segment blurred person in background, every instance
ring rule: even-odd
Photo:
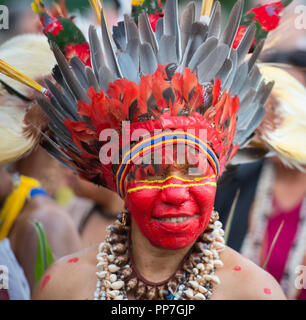
[[[13,80],[1,75],[0,96],[0,134],[2,138],[0,144],[0,187],[1,191],[0,206],[0,265],[7,265],[9,269],[9,289],[5,298],[16,299],[29,299],[31,291],[35,288],[35,263],[38,249],[37,244],[37,236],[33,224],[40,221],[46,232],[54,258],[56,259],[81,248],[81,241],[72,220],[66,212],[57,204],[51,198],[38,180],[27,176],[21,175],[16,171],[10,172],[15,161],[31,152],[35,144],[35,138],[26,136],[23,131],[25,126],[23,122],[27,109],[36,106],[31,104],[34,98],[33,91]],[[28,75],[40,81],[41,77],[50,74],[54,61],[47,41],[43,35],[26,34],[14,37],[2,44],[0,48],[0,57],[5,59]],[[39,127],[40,119],[39,119],[34,125]],[[24,61],[21,66],[20,59],[21,55]],[[40,167],[34,168],[39,173]]]
[[[306,263],[306,187],[305,158],[306,119],[305,108],[306,94],[305,83],[306,51],[290,51],[280,52],[273,56],[267,56],[264,60],[286,63],[284,71],[277,68],[281,65],[264,67],[260,70],[267,79],[276,81],[274,89],[267,105],[267,115],[259,130],[263,131],[268,127],[274,127],[275,132],[266,138],[273,146],[277,152],[277,156],[267,160],[240,166],[232,177],[227,181],[219,186],[216,198],[215,207],[220,213],[221,220],[225,223],[228,219],[229,211],[238,188],[240,193],[234,214],[230,223],[230,231],[228,241],[229,246],[239,251],[272,274],[282,286],[285,293],[290,299],[306,300],[306,291],[295,288],[295,268]],[[281,123],[284,129],[277,130]]]

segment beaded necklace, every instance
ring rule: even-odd
[[[142,277],[137,270],[130,255],[129,238],[129,231],[130,227],[125,218],[125,213],[119,215],[117,220],[112,225],[108,227],[109,234],[104,242],[99,245],[99,251],[97,255],[97,268],[100,270],[96,273],[97,277],[97,285],[94,297],[95,300],[128,300],[128,294],[132,294],[137,299],[146,300],[184,300],[188,299],[195,300],[205,300],[210,298],[212,294],[214,284],[219,284],[220,280],[215,274],[216,268],[224,266],[222,262],[219,258],[219,252],[225,249],[222,226],[222,223],[218,221],[218,213],[214,211],[207,228],[196,241],[192,248],[182,261],[177,271],[168,279],[159,283],[153,283],[148,281]]]

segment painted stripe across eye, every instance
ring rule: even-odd
[[[188,145],[192,143],[192,145],[198,148],[206,155],[210,163],[214,169],[217,176],[219,173],[219,161],[213,150],[210,147],[195,136],[190,134],[186,132],[164,132],[162,133],[145,139],[137,144],[128,152],[124,156],[121,165],[120,165],[116,175],[117,185],[117,190],[120,196],[123,197],[123,182],[128,171],[127,169],[132,160],[136,158],[146,149],[156,148],[157,145],[170,143],[176,143],[180,142],[185,143]]]
[[[184,188],[198,186],[203,186],[210,185],[216,187],[216,182],[208,182],[204,183],[184,184],[169,184],[162,186],[151,186],[145,185],[133,188],[128,189],[127,192],[128,193],[146,189],[156,189],[163,190],[167,188],[174,187]]]

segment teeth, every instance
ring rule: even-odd
[[[183,222],[189,219],[191,217],[180,217],[178,218],[162,218],[158,220],[166,222],[178,223]]]

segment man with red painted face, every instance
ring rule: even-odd
[[[143,299],[147,298],[158,299],[173,299],[180,289],[181,284],[177,279],[181,276],[184,284],[183,270],[190,268],[186,262],[191,262],[195,266],[190,270],[193,295],[198,300],[206,289],[211,291],[210,299],[286,299],[277,282],[266,272],[230,248],[226,247],[215,258],[210,260],[217,270],[211,277],[212,281],[211,286],[205,281],[205,285],[194,288],[201,275],[201,262],[200,255],[193,249],[195,245],[201,243],[198,239],[206,229],[212,214],[216,188],[216,177],[212,168],[205,159],[201,159],[206,169],[205,173],[198,176],[188,174],[189,165],[156,165],[149,168],[145,165],[133,165],[125,181],[125,188],[126,192],[125,203],[129,213],[130,239],[123,238],[124,242],[118,241],[114,235],[119,236],[124,234],[118,229],[119,223],[114,225],[112,229],[120,232],[111,234],[114,254],[108,253],[108,267],[113,273],[108,277],[111,284],[117,284],[121,281],[119,277],[113,281],[119,258],[124,256],[120,252],[120,245],[129,242],[129,265],[132,266],[131,279],[137,279],[136,289],[127,291],[127,299]],[[98,245],[86,250],[64,258],[52,265],[39,285],[33,297],[35,299],[88,299],[93,298],[92,294],[96,289],[96,258]],[[116,287],[109,291],[109,297],[120,292],[122,288]],[[125,263],[122,267],[122,274],[129,269]],[[150,289],[156,287],[155,296],[150,295]],[[186,288],[187,300],[191,295],[190,289]],[[126,288],[131,284],[131,280],[126,282]],[[222,235],[215,229],[212,233]],[[209,263],[202,262],[205,269]],[[68,261],[78,261],[73,264]]]
[[[113,37],[109,36],[104,12],[100,15],[103,41],[102,49],[94,26],[89,29],[92,69],[83,65],[77,58],[72,59],[70,68],[56,44],[50,44],[58,64],[54,71],[57,87],[48,81],[47,99],[38,99],[41,109],[48,114],[49,124],[42,144],[53,156],[64,162],[82,177],[117,192],[124,201],[126,209],[110,227],[105,242],[56,262],[46,272],[33,295],[34,299],[82,299],[121,300],[130,299],[195,300],[218,299],[284,299],[285,297],[276,281],[264,271],[224,245],[222,225],[213,209],[217,181],[239,148],[243,148],[264,116],[264,104],[274,84],[263,81],[255,63],[262,47],[261,42],[248,61],[244,61],[255,36],[255,25],[250,25],[237,49],[231,48],[243,13],[243,0],[238,0],[222,33],[220,21],[221,13],[220,3],[216,2],[213,8],[207,4],[200,20],[196,22],[195,3],[189,3],[183,12],[178,26],[178,0],[167,0],[163,20],[159,20],[154,33],[146,13],[139,14],[137,27],[133,19],[127,16],[114,29]],[[117,54],[113,49],[112,38],[117,46]],[[131,124],[126,132],[125,124],[128,120]],[[154,156],[160,154],[158,162]]]

